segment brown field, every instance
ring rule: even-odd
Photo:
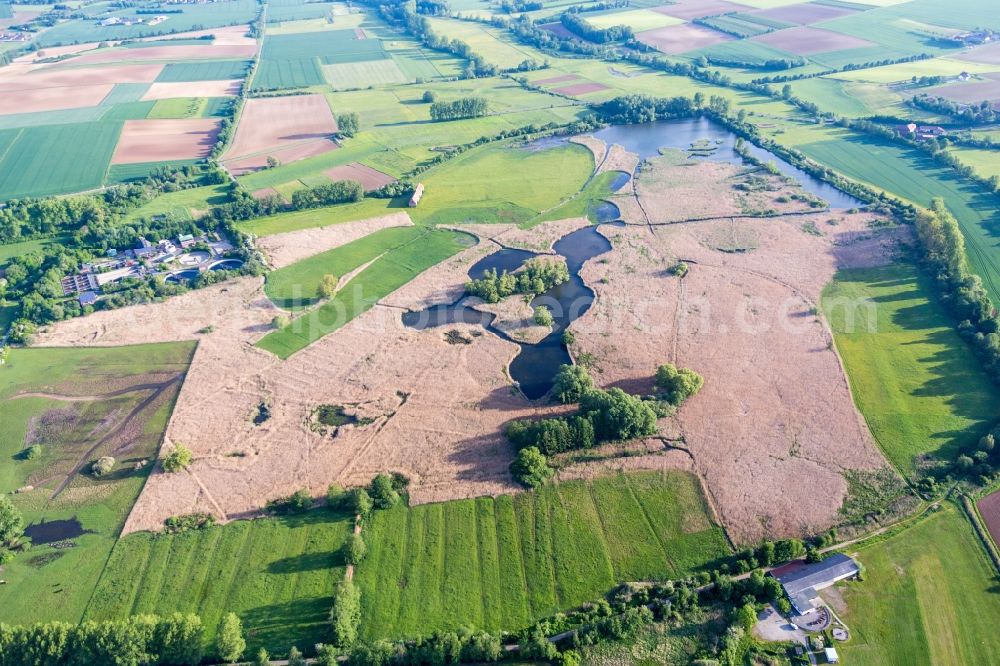
[[[396,178],[360,163],[354,162],[324,171],[325,175],[333,181],[352,180],[361,184],[367,192],[379,189],[385,185],[396,182]]]
[[[725,0],[677,0],[676,3],[650,8],[654,11],[667,15],[686,20],[718,15],[725,13],[747,11],[750,7]]]
[[[225,80],[221,81],[179,82],[163,82],[153,83],[143,96],[141,100],[155,100],[188,97],[229,97],[239,95],[242,84],[242,80]]]
[[[973,48],[960,55],[955,56],[956,59],[972,62],[986,64],[1000,64],[1000,42],[994,42],[986,45]]]
[[[104,49],[94,52],[86,52],[72,59],[72,64],[101,64],[122,62],[177,61],[205,59],[219,59],[252,58],[256,52],[256,45],[222,45],[218,46],[206,41],[205,45],[154,46],[138,48]]]
[[[783,6],[749,13],[754,16],[758,16],[784,22],[806,25],[828,20],[855,13],[857,10],[811,3],[806,3]]]
[[[16,93],[0,94],[0,115],[26,113],[97,106],[112,90],[114,84],[99,84],[96,85],[77,86],[71,89],[63,88],[43,88],[23,90]]]
[[[586,82],[562,87],[554,88],[553,91],[560,94],[572,96],[578,96],[601,91],[609,89],[608,86],[594,82]]]
[[[872,42],[856,37],[818,28],[808,27],[796,27],[777,31],[752,38],[753,40],[796,55],[806,56],[820,53],[873,46]]]
[[[157,41],[167,39],[194,39],[209,35],[214,37],[211,44],[215,46],[256,46],[257,42],[254,38],[247,36],[248,30],[248,25],[235,25],[188,32],[176,33],[165,36],[161,35],[152,37],[142,38],[138,41]]]
[[[566,74],[562,75],[534,81],[533,83],[539,85],[549,85],[558,83],[562,83],[579,79],[580,77],[574,74]]]
[[[984,74],[980,76],[988,80],[969,83],[962,83],[935,87],[925,91],[929,94],[942,96],[955,101],[974,104],[984,101],[1000,102],[1000,74]]]
[[[805,218],[732,219],[661,226],[601,227],[615,246],[604,262],[587,263],[583,276],[599,295],[594,307],[573,326],[577,351],[596,355],[600,384],[649,393],[655,366],[668,361],[693,368],[705,377],[705,388],[682,408],[674,423],[697,471],[704,479],[731,537],[742,543],[823,529],[837,521],[837,509],[848,488],[841,474],[844,469],[881,467],[884,463],[854,405],[827,327],[811,313],[836,268],[888,257],[880,239],[867,240],[865,216],[850,216],[820,237],[801,230]],[[740,253],[719,251],[733,238],[753,238],[754,249]],[[689,260],[690,273],[682,280],[668,276],[664,270],[679,259]],[[631,458],[630,463],[638,466],[644,458]],[[651,457],[650,465],[660,465],[659,457]],[[871,252],[873,242],[883,251]]]
[[[1000,544],[1000,491],[996,491],[979,500],[977,506],[985,524],[995,543]]]
[[[112,160],[112,164],[122,164],[191,159],[200,159],[208,156],[216,141],[219,131],[219,121],[210,119],[186,119],[182,120],[126,120]]]
[[[666,54],[678,54],[735,39],[731,36],[714,30],[691,24],[682,24],[639,32],[636,36],[638,40]]]
[[[552,22],[554,23],[541,24],[539,27],[551,33],[561,39],[580,39],[577,35],[568,29],[559,22]]]
[[[266,332],[277,309],[264,297],[259,279],[245,278],[185,294],[168,302],[106,312],[58,325],[40,337],[47,344],[122,344],[125,340],[191,339],[201,327],[214,324],[218,329],[202,338],[167,431],[167,451],[174,442],[186,443],[197,457],[188,475],[153,474],[129,519],[126,531],[159,528],[165,516],[205,509],[227,519],[258,510],[265,500],[306,486],[319,495],[331,481],[360,485],[382,469],[399,470],[411,477],[414,502],[513,491],[506,468],[513,454],[500,432],[507,419],[546,411],[528,404],[510,385],[504,370],[517,347],[490,335],[471,336],[471,327],[456,326],[475,341],[467,345],[448,344],[442,330],[418,331],[401,326],[399,307],[378,306],[284,362],[247,344]],[[485,241],[428,271],[392,295],[394,301],[421,304],[460,292],[470,264],[499,246]],[[308,416],[318,404],[342,404],[376,420],[368,426],[341,428],[334,437],[311,430]],[[272,417],[258,427],[251,420],[262,400],[270,406]],[[212,428],[205,428],[205,414],[212,414]]]
[[[70,97],[74,89],[82,85],[87,86],[121,83],[152,83],[163,69],[163,64],[132,64],[118,66],[83,68],[57,68],[29,65],[24,68],[15,68],[11,66],[0,69],[0,92],[15,92],[43,88],[70,88],[64,92]]]
[[[273,156],[285,163],[324,153],[337,148],[337,144],[329,137],[337,131],[336,121],[323,95],[303,95],[297,96],[249,99],[245,105],[232,145],[225,155],[223,162],[236,176],[266,167],[267,156]]]

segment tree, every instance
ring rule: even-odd
[[[554,320],[550,311],[545,305],[541,305],[534,309],[533,321],[537,325],[547,327],[551,327]]]
[[[594,387],[593,379],[587,369],[577,365],[562,365],[555,377],[552,391],[555,398],[564,405],[578,402],[583,394]]]
[[[289,652],[287,666],[306,666],[307,663],[301,653],[296,646],[292,646]]]
[[[518,482],[530,488],[536,488],[542,485],[554,474],[554,470],[550,468],[545,457],[537,447],[527,447],[519,451],[517,456],[510,467],[511,473]]]
[[[318,296],[321,298],[330,298],[334,296],[337,290],[339,280],[333,274],[325,274],[321,279],[321,281],[317,289]]]
[[[8,497],[0,495],[0,565],[13,557],[9,548],[23,535],[24,527],[23,517]]]
[[[334,603],[330,616],[333,627],[334,641],[337,646],[344,648],[353,645],[357,638],[357,634],[361,616],[360,592],[351,580],[346,579],[337,583],[334,593]]]
[[[336,119],[339,133],[343,136],[348,138],[355,136],[359,129],[359,117],[357,113],[352,112],[337,115]]]
[[[422,96],[422,101],[429,104],[434,103],[437,99],[437,94],[430,90],[425,90]]]
[[[288,315],[276,315],[272,320],[272,327],[279,330],[284,328],[288,326],[290,322]]]
[[[368,516],[371,512],[373,508],[373,502],[371,497],[365,489],[361,488],[357,488],[352,493],[352,500],[351,504],[355,513],[363,518]]]
[[[234,663],[242,656],[246,648],[246,642],[244,638],[242,624],[238,616],[234,613],[230,612],[223,618],[216,641],[216,648],[219,658],[228,663]]]
[[[592,390],[584,394],[580,401],[581,413],[592,422],[596,441],[623,441],[653,435],[656,431],[656,414],[648,404],[640,399],[630,395],[618,388],[612,388],[608,390]]]
[[[253,666],[270,666],[270,658],[269,654],[266,649],[262,647],[259,650],[253,662],[252,661]]]
[[[177,444],[174,449],[164,457],[162,464],[164,471],[170,473],[178,472],[190,466],[193,461],[193,454],[190,449],[181,444]]]
[[[327,505],[332,509],[340,509],[344,507],[346,502],[350,498],[348,493],[340,483],[334,483],[328,486],[327,495]]]
[[[344,555],[346,563],[350,565],[358,565],[363,561],[367,554],[367,546],[360,533],[352,533],[348,538],[344,546]]]
[[[387,474],[379,474],[372,481],[370,494],[375,508],[382,509],[387,509],[396,505],[399,501],[400,497],[394,486],[392,477]]]
[[[168,617],[161,618],[156,627],[149,651],[159,656],[159,663],[193,665],[201,663],[203,655],[203,627],[201,618],[194,614],[175,613]]]
[[[655,378],[655,386],[664,393],[667,401],[676,406],[695,394],[703,387],[704,380],[698,373],[686,368],[678,368],[668,363],[658,367]]]
[[[736,622],[743,627],[746,632],[750,632],[757,623],[757,614],[753,605],[749,604],[745,604],[737,611]]]
[[[111,472],[115,464],[115,459],[110,456],[102,456],[91,464],[91,474],[96,477],[101,477]]]

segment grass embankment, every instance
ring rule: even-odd
[[[930,280],[911,265],[899,264],[877,268],[840,271],[823,294],[822,306],[835,336],[836,345],[846,368],[856,403],[888,459],[907,476],[915,473],[917,458],[928,453],[951,461],[963,447],[971,445],[1000,418],[1000,391],[982,371],[970,348],[955,332],[952,320],[939,304],[932,300]]]
[[[187,370],[195,345],[187,342],[112,348],[66,349],[12,349],[7,364],[0,368],[0,490],[5,494],[32,484],[36,489],[10,496],[29,522],[79,519],[85,534],[68,540],[72,547],[57,548],[36,544],[29,552],[21,554],[2,572],[6,583],[0,587],[0,621],[23,623],[56,619],[74,622],[80,619],[128,514],[144,484],[152,465],[134,469],[136,461],[155,458],[180,385],[179,381],[134,417],[137,434],[113,437],[88,456],[87,452],[154,392],[147,390],[100,399],[71,402],[43,397],[13,397],[21,393],[43,392],[87,396],[134,384],[159,381]],[[71,471],[81,460],[87,462],[103,455],[114,455],[120,463],[112,473],[100,479]],[[25,460],[23,447],[34,442],[41,444],[41,455]],[[53,494],[66,479],[69,484],[53,498]],[[128,445],[120,454],[111,449]]]
[[[363,635],[368,639],[426,634],[435,630],[469,626],[490,630],[522,628],[533,620],[601,596],[620,581],[676,578],[730,552],[722,529],[712,523],[696,477],[681,471],[610,476],[590,481],[567,482],[530,493],[394,509],[376,514],[364,532],[370,555],[357,571],[356,580],[363,590]]]
[[[314,309],[292,320],[288,325],[265,336],[256,345],[284,359],[324,336],[338,329],[372,307],[382,298],[406,284],[422,272],[474,243],[474,239],[467,234],[444,230],[423,229],[413,229],[414,237],[403,243],[391,243],[395,235],[381,236],[384,249],[366,247],[366,252],[357,251],[353,246],[371,239],[362,239],[342,247],[344,251],[326,264],[313,266],[322,270],[347,269],[334,273],[340,277],[371,260],[370,251],[380,257],[361,271],[334,296]],[[305,272],[298,269],[293,265],[291,269],[307,280]],[[319,281],[323,274],[307,276],[309,280]],[[286,287],[291,291],[295,286],[286,282]]]
[[[330,641],[328,617],[335,583],[345,575],[341,548],[353,528],[352,517],[323,509],[297,516],[241,521],[177,535],[139,533],[123,537],[115,547],[85,615],[88,620],[102,620],[144,613],[167,614],[176,611],[198,613],[206,626],[206,641],[211,644],[224,613],[235,612],[242,618],[251,655],[262,645],[274,654],[286,654],[292,644],[306,651],[316,642]]]
[[[838,647],[847,663],[858,666],[919,666],[924,664],[938,666],[991,663],[1000,652],[1000,636],[995,627],[995,618],[1000,617],[1000,597],[997,593],[996,573],[966,519],[953,505],[946,504],[942,510],[895,536],[860,549],[856,556],[865,566],[864,582],[842,584],[841,589],[848,608],[843,618],[851,630],[851,641]]]

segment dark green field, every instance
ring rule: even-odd
[[[620,581],[675,579],[730,553],[723,531],[711,521],[696,477],[683,472],[621,474],[585,482],[566,482],[531,493],[395,509],[377,514],[363,533],[371,551],[355,577],[363,592],[363,634],[369,638],[414,636],[435,630],[468,626],[493,630],[521,628],[536,619],[599,597]]]

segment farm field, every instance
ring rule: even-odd
[[[586,481],[567,481],[532,493],[398,508],[378,513],[363,532],[370,549],[369,558],[357,569],[356,580],[362,591],[363,617],[362,632],[367,639],[404,637],[467,626],[492,630],[522,628],[534,619],[597,598],[621,580],[655,580],[685,575],[730,552],[723,531],[713,524],[696,478],[684,472],[674,472],[622,474]]]
[[[292,644],[309,651],[315,643],[331,640],[328,619],[334,584],[345,575],[341,548],[353,526],[353,518],[320,508],[299,516],[237,521],[226,525],[179,534],[138,533],[122,538],[112,551],[85,613],[85,619],[98,621],[145,613],[191,612],[200,615],[204,623],[206,644],[211,645],[224,613],[235,612],[241,617],[252,652],[265,645],[272,654],[286,654]]]
[[[6,462],[0,468],[0,491],[7,493],[30,485],[35,488],[11,496],[29,524],[51,522],[56,529],[37,539],[31,551],[4,568],[5,585],[0,590],[0,622],[26,622],[59,619],[72,622],[80,620],[131,507],[141,491],[151,466],[134,467],[138,462],[155,458],[173,405],[194,350],[192,343],[165,344],[91,349],[14,349],[0,371],[3,381],[0,385],[0,453]],[[119,461],[116,470],[99,480],[86,473],[90,462],[103,455],[112,455]],[[40,444],[40,456],[25,459],[24,448]]]
[[[885,455],[902,472],[911,477],[919,470],[919,460],[925,456],[947,460],[956,458],[960,450],[974,444],[1000,416],[1000,392],[981,369],[966,342],[954,330],[948,314],[932,298],[930,279],[912,266],[899,264],[886,267],[841,271],[823,293],[823,311],[834,332],[837,349],[847,369],[855,401]]]
[[[390,247],[375,261],[363,269],[333,297],[312,310],[292,319],[287,326],[269,333],[257,342],[257,346],[284,359],[324,336],[335,331],[375,305],[383,297],[406,284],[422,272],[473,244],[472,236],[458,232],[441,230],[423,230],[411,239],[395,247]],[[352,253],[351,261],[360,256]]]
[[[857,557],[865,566],[865,582],[838,585],[847,610],[838,610],[851,630],[851,641],[838,646],[846,663],[862,665],[958,665],[988,661],[1000,648],[996,632],[992,631],[990,619],[1000,613],[1000,599],[994,591],[996,574],[966,517],[954,505],[947,503],[941,509],[902,533],[858,550]]]

